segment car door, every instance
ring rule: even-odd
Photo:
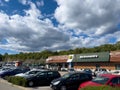
[[[50,85],[51,81],[55,79],[56,77],[56,73],[53,71],[48,71],[47,74],[47,78],[46,76],[47,82],[47,84]]]
[[[118,84],[117,86],[120,87],[120,77],[119,77],[118,81],[119,79]]]
[[[116,87],[120,87],[120,77],[115,77],[117,78],[113,78],[110,83],[111,86]]]
[[[22,70],[20,69],[15,69],[12,74],[13,75],[17,74],[22,73]]]
[[[38,84],[43,86],[46,85],[47,81],[47,72],[40,72],[42,73],[38,73],[36,77],[36,81]]]
[[[85,73],[81,73],[80,75],[80,79],[79,84],[83,83],[83,82],[91,80],[92,76],[91,78],[90,75]]]
[[[65,86],[69,89],[67,90],[76,90],[77,89],[79,85],[80,75],[81,74],[78,73],[71,75],[66,81],[65,85],[66,84]]]

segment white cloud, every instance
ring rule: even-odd
[[[20,3],[24,5],[25,5],[31,0],[19,0]]]
[[[36,5],[29,0],[18,0],[24,5],[30,5],[30,9],[28,10],[24,10],[25,15],[23,16],[18,15],[20,14],[15,14],[10,16],[5,13],[1,11],[0,14],[0,25],[0,48],[7,49],[9,49],[17,51],[41,51],[46,49],[49,50],[66,50],[76,48],[85,47],[89,47],[98,46],[102,44],[111,43],[109,39],[113,38],[117,41],[119,41],[120,39],[120,32],[118,26],[120,22],[119,18],[120,12],[120,6],[119,8],[120,1],[118,0],[66,0],[56,0],[59,6],[55,11],[54,15],[60,24],[56,28],[54,25],[51,20],[51,19],[47,18],[42,15],[40,10],[36,7]],[[36,2],[37,6],[42,5],[44,6],[44,3],[40,4],[42,3]],[[5,44],[1,41],[6,40]]]
[[[1,18],[0,19],[0,48],[7,49],[9,49],[17,51],[39,51],[47,49],[51,50],[55,50],[59,48],[64,48],[64,46],[59,44],[65,44],[63,43],[69,41],[69,36],[64,34],[64,33],[59,30],[59,28],[54,27],[50,19],[47,18],[43,20],[40,20],[40,18],[42,18],[41,12],[36,8],[35,4],[34,4],[31,2],[29,2],[29,3],[31,7],[29,10],[25,10],[26,15],[25,16],[21,16],[17,14],[10,16],[2,12],[0,12],[0,17],[3,17]],[[2,40],[6,40],[6,44],[2,43]]]
[[[90,34],[99,35],[103,35],[109,33],[113,33],[117,31],[119,29],[116,29],[118,23],[120,23],[120,19],[119,21],[120,15],[120,9],[119,4],[120,6],[120,0],[88,0],[56,0],[59,6],[56,10],[55,12],[55,16],[58,21],[62,24],[63,24],[67,27],[71,29],[76,29],[84,32],[84,31]],[[112,25],[113,30],[109,29],[111,28]],[[110,27],[109,25],[110,23]]]
[[[42,0],[40,1],[36,1],[37,6],[39,7],[40,6],[44,6],[44,1]]]
[[[9,2],[11,0],[5,0],[5,2]]]

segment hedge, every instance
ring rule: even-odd
[[[27,86],[26,82],[27,84],[27,80],[25,78],[17,76],[9,76],[5,77],[6,80],[11,83],[17,85],[26,87]]]
[[[120,90],[120,87],[116,87],[106,86],[88,86],[79,90]]]

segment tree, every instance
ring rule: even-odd
[[[3,57],[0,53],[0,61],[2,61]]]

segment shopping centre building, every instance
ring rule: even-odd
[[[120,51],[112,51],[108,52],[104,52],[92,53],[77,54],[67,55],[55,56],[51,56],[46,59],[47,68],[55,68],[59,70],[59,69],[64,68],[68,68],[66,69],[71,68],[80,69],[89,68],[93,69],[98,68],[105,68],[111,70],[120,70]]]

